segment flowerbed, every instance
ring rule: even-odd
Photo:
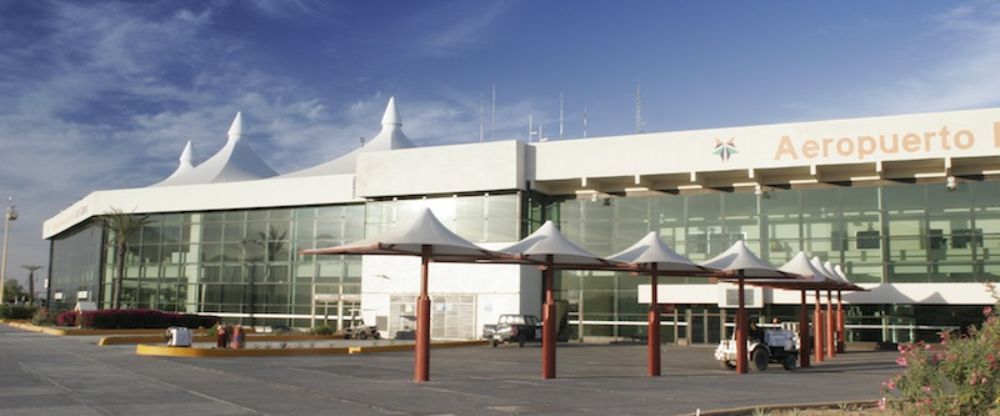
[[[175,313],[152,310],[128,309],[121,309],[117,310],[104,310],[79,312],[67,311],[60,313],[56,318],[56,324],[60,326],[79,326],[84,328],[105,329],[145,329],[166,328],[172,326],[179,326],[191,328],[210,328],[219,322],[220,317]]]

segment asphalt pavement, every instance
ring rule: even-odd
[[[136,357],[134,345],[98,347],[96,337],[57,337],[0,326],[0,415],[133,415],[453,415],[574,414],[667,415],[726,408],[785,403],[843,402],[878,399],[879,384],[898,371],[893,352],[852,352],[807,369],[786,372],[777,364],[764,373],[740,375],[718,368],[710,348],[663,346],[663,377],[646,377],[645,344],[601,345],[567,343],[558,345],[558,379],[540,380],[541,348],[537,345],[492,347],[482,346],[432,350],[430,383],[411,383],[413,371],[412,351],[341,356],[263,357],[212,359]]]

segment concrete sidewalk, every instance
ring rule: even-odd
[[[664,346],[662,378],[645,377],[645,345],[592,345],[560,344],[558,355],[558,379],[545,381],[539,379],[541,350],[536,344],[525,347],[473,347],[432,351],[431,383],[412,384],[413,356],[408,352],[346,356],[233,358],[225,360],[136,357],[133,346],[97,347],[95,338],[57,338],[0,326],[0,411],[0,415],[40,414],[93,415],[123,414],[204,415],[256,414],[281,415],[325,414],[352,415],[385,414],[419,415],[440,414],[593,414],[665,415],[760,404],[876,400],[880,383],[898,371],[893,352],[849,353],[807,370],[786,372],[778,366],[762,374],[736,375],[718,368],[710,348]]]

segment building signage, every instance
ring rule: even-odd
[[[973,132],[967,129],[952,130],[946,125],[937,130],[863,134],[851,137],[795,137],[788,135],[782,136],[774,154],[774,160],[807,160],[837,156],[857,160],[878,159],[886,155],[925,153],[929,155],[939,151],[949,151],[953,149],[966,150],[974,146],[976,138]],[[1000,138],[994,138],[995,142]]]

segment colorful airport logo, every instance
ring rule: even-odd
[[[730,138],[728,141],[724,142],[717,138],[715,138],[716,144],[713,154],[719,156],[723,162],[727,162],[733,154],[739,153],[734,143],[734,138]]]

